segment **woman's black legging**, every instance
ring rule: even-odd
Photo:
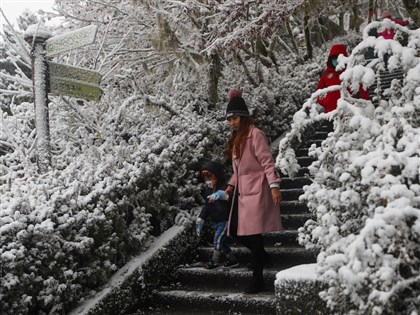
[[[263,278],[263,272],[264,260],[267,254],[264,248],[264,240],[262,234],[258,234],[238,236],[237,234],[238,224],[238,195],[236,194],[233,202],[234,202],[232,210],[231,222],[230,227],[230,235],[237,240],[247,248],[251,251],[252,257],[253,272],[253,276],[257,278]]]

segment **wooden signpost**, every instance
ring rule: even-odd
[[[46,56],[49,57],[61,53],[74,49],[82,47],[94,43],[95,39],[96,39],[97,27],[96,25],[92,25],[79,29],[60,35],[55,36],[50,38],[46,41]]]
[[[61,95],[65,95],[84,99],[97,101],[101,99],[102,91],[99,86],[101,79],[101,75],[96,71],[75,67],[65,65],[57,63],[50,62],[48,63],[49,73],[49,81],[50,93]]]
[[[96,71],[50,62],[48,63],[49,73],[49,85],[51,93],[59,95],[65,95],[88,100],[94,100],[98,101],[101,98],[102,92],[99,86],[101,79],[101,75]],[[70,50],[82,47],[93,43],[96,40],[97,26],[91,25],[86,27],[67,33],[50,38],[46,41],[46,56],[48,57]]]
[[[44,26],[40,25],[31,25],[24,34],[24,38],[32,47],[31,51],[34,94],[35,116],[37,135],[37,149],[38,157],[37,161],[40,173],[47,172],[51,164],[50,136],[49,127],[48,100],[48,92],[59,95],[65,95],[88,100],[100,100],[102,93],[100,88],[101,76],[98,72],[92,70],[75,67],[47,61],[47,57],[92,44],[95,40],[98,26],[92,25],[64,34],[52,37]]]

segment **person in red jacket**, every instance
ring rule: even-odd
[[[317,90],[332,86],[341,84],[340,75],[344,70],[336,71],[336,67],[338,64],[337,57],[341,54],[347,57],[348,56],[345,44],[334,44],[331,49],[327,61],[327,68],[323,71],[321,75],[317,86]],[[326,113],[330,112],[336,109],[337,105],[337,102],[340,97],[340,90],[330,92],[324,97],[318,97],[318,103],[323,106]],[[358,92],[358,97],[365,99],[368,99],[369,97],[368,91],[361,86]]]
[[[399,20],[392,18],[390,11],[388,9],[384,9],[382,12],[382,18],[385,19],[389,19],[394,22],[398,24],[404,26],[406,26],[410,23],[406,20]],[[393,39],[395,34],[395,32],[393,28],[388,28],[390,29],[387,29],[382,32],[378,33],[378,36],[382,36],[385,39]]]

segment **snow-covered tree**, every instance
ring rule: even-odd
[[[275,30],[249,35],[237,53],[227,44],[215,50],[219,59],[205,49],[197,35],[205,36],[204,19],[195,25],[193,17],[199,20],[202,4],[192,4],[195,11],[189,12],[181,2],[149,1],[108,1],[56,1],[56,7],[67,19],[52,32],[55,36],[93,23],[99,26],[96,42],[92,45],[52,57],[53,61],[98,70],[102,75],[101,87],[104,92],[100,102],[91,102],[63,96],[49,95],[52,167],[46,174],[39,175],[34,165],[36,132],[34,125],[33,103],[11,103],[12,116],[2,115],[2,139],[12,149],[0,158],[0,187],[2,195],[0,254],[3,275],[2,280],[1,307],[9,313],[48,313],[52,310],[66,312],[91,290],[104,284],[113,272],[141,250],[146,241],[170,225],[185,221],[191,214],[187,211],[202,201],[199,195],[201,186],[196,173],[205,160],[222,158],[222,149],[226,140],[225,99],[212,105],[208,92],[207,83],[210,67],[220,62],[222,66],[218,83],[218,95],[226,95],[231,86],[240,87],[250,109],[256,116],[259,125],[272,140],[287,129],[292,115],[315,87],[326,52],[317,49],[313,63],[305,64],[292,52],[285,53],[288,42],[281,45]],[[10,42],[17,65],[29,60],[29,47],[16,32]],[[249,2],[249,18],[240,14],[236,23],[243,25],[264,12],[268,2],[264,0],[254,13],[255,2]],[[20,93],[31,91],[32,83],[24,70],[15,80]],[[236,38],[233,30],[224,40]],[[230,12],[219,12],[220,16],[230,16]]]
[[[420,240],[420,125],[419,121],[420,107],[419,89],[420,77],[420,29],[411,31],[392,22],[372,22],[364,29],[364,40],[354,48],[350,57],[341,59],[339,67],[348,67],[342,75],[342,86],[330,87],[313,94],[302,110],[295,115],[292,132],[281,142],[277,165],[285,172],[292,174],[298,169],[292,146],[300,142],[305,129],[318,121],[331,118],[334,122],[334,130],[319,148],[312,148],[310,153],[318,159],[310,168],[315,181],[305,188],[305,193],[301,198],[315,215],[317,219],[308,221],[300,231],[300,242],[310,248],[317,247],[320,251],[317,261],[320,278],[328,284],[328,288],[320,294],[335,313],[346,314],[417,314],[420,307],[420,253],[418,244]],[[374,74],[385,66],[390,70],[404,69],[404,80],[394,80],[387,92],[388,100],[382,99],[375,109],[371,102],[352,98],[347,89],[357,90],[360,84],[373,88]],[[341,95],[337,110],[327,114],[318,114],[316,97],[332,89],[340,89]],[[367,36],[370,28],[384,29],[392,27],[409,37],[408,46],[403,46],[395,40],[386,40]],[[378,57],[366,65],[363,55],[369,47],[373,47]],[[387,63],[383,62],[385,54],[391,54]]]
[[[107,61],[100,61],[98,66],[113,66],[117,63],[125,68],[129,68],[134,78],[142,77],[142,85],[153,86],[153,90],[173,91],[177,84],[191,75],[204,82],[203,88],[207,91],[207,99],[213,108],[219,100],[218,82],[223,75],[223,67],[233,56],[245,66],[244,58],[254,58],[270,67],[275,65],[273,53],[276,43],[272,38],[287,16],[301,4],[303,0],[275,1],[244,1],[240,2],[234,1],[127,1],[89,1],[79,2],[62,0],[56,2],[58,10],[65,16],[85,23],[89,22],[104,25],[111,38],[106,38],[101,46]],[[116,52],[114,48],[119,37],[121,48],[117,55],[105,52]],[[144,80],[150,72],[154,72],[154,79],[151,83]],[[164,87],[156,86],[160,84],[166,83]]]

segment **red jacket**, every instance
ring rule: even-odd
[[[378,37],[381,36],[383,36],[384,39],[393,39],[395,34],[395,32],[393,28],[390,28],[380,33],[378,33]],[[408,25],[408,21],[404,20],[399,20],[389,17],[387,17],[387,18],[396,23],[403,26],[407,26]]]
[[[331,86],[336,85],[340,85],[341,81],[339,77],[344,70],[336,71],[331,62],[332,57],[338,57],[338,55],[342,54],[347,57],[348,56],[345,44],[337,44],[332,46],[327,61],[327,67],[321,75],[317,86],[317,90],[325,88]],[[337,102],[340,97],[340,91],[334,91],[329,93],[323,98],[318,96],[318,103],[325,108],[325,113],[335,110],[337,106]],[[359,92],[359,97],[365,99],[369,99],[368,91],[364,89],[360,85]]]

